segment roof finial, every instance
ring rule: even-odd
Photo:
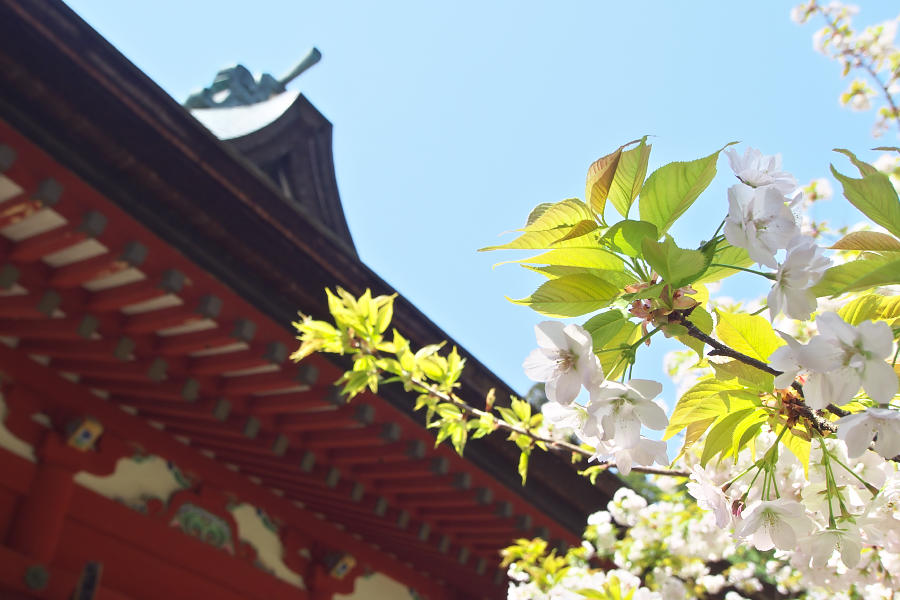
[[[219,108],[250,105],[267,100],[273,96],[285,92],[288,84],[304,72],[321,60],[321,52],[314,46],[307,54],[290,72],[280,79],[274,78],[271,74],[265,73],[256,79],[244,65],[238,65],[224,69],[218,72],[211,86],[193,94],[185,101],[184,106],[189,109],[206,108]]]

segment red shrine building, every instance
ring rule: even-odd
[[[534,455],[527,487],[518,483],[515,446],[491,437],[469,443],[464,459],[434,440],[402,390],[387,388],[345,404],[333,387],[344,365],[315,355],[296,365],[286,359],[296,343],[290,324],[298,311],[326,317],[324,287],[394,293],[356,254],[339,200],[331,151],[331,125],[306,98],[268,75],[257,81],[241,66],[221,72],[212,86],[189,100],[187,109],[172,99],[60,1],[0,0],[0,599],[114,600],[136,599],[500,599],[507,591],[497,552],[518,537],[542,536],[560,545],[578,544],[586,515],[604,505],[620,483],[610,474],[591,487],[561,456]],[[395,326],[418,346],[448,337],[401,295],[395,303]],[[494,387],[503,399],[511,390],[470,356],[461,393],[475,399]]]

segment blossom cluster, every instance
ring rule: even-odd
[[[797,193],[797,180],[790,174],[781,170],[781,156],[764,156],[757,150],[748,148],[742,157],[731,149],[725,151],[731,166],[740,182],[728,189],[729,212],[725,220],[724,231],[726,239],[732,245],[743,248],[755,262],[777,270],[772,275],[774,284],[767,298],[769,311],[772,318],[782,312],[792,319],[807,320],[816,308],[816,297],[809,289],[820,280],[831,263],[812,237],[802,233],[792,209],[802,202],[802,194]],[[777,256],[782,249],[786,252],[780,263]]]
[[[873,133],[876,137],[898,122],[897,99],[900,94],[900,70],[896,69],[900,61],[900,51],[894,43],[900,21],[899,17],[865,27],[862,31],[855,31],[852,20],[859,12],[858,7],[833,1],[821,5],[818,0],[807,0],[791,10],[791,19],[798,24],[804,24],[819,13],[826,24],[813,35],[813,46],[816,51],[837,60],[841,65],[845,76],[855,69],[863,73],[866,78],[854,78],[840,97],[840,103],[856,111],[864,111],[872,108],[872,100],[882,93],[886,104],[879,109]],[[874,84],[878,91],[869,84]]]
[[[724,242],[745,250],[752,260],[772,272],[754,271],[773,281],[766,305],[773,321],[780,315],[805,322],[800,337],[778,331],[785,343],[768,356],[770,368],[777,370],[770,408],[783,419],[769,419],[757,429],[755,444],[714,465],[693,449],[681,454],[676,465],[692,474],[677,499],[650,504],[629,491],[620,491],[607,511],[593,518],[593,551],[608,556],[620,570],[640,579],[615,575],[615,584],[638,598],[692,598],[728,589],[732,599],[761,590],[764,584],[732,560],[748,547],[767,554],[765,581],[783,594],[803,591],[812,599],[842,594],[876,598],[891,597],[891,580],[900,576],[900,474],[893,459],[900,454],[900,412],[892,405],[898,390],[898,376],[889,362],[895,351],[894,332],[885,321],[846,322],[837,312],[822,310],[813,289],[832,263],[812,235],[804,232],[795,211],[804,205],[794,177],[781,168],[781,159],[749,149],[742,155],[725,151],[738,182],[728,190],[729,212],[723,224]],[[656,400],[663,386],[650,380],[607,381],[588,331],[578,325],[547,321],[535,326],[538,346],[523,363],[526,376],[545,384],[544,418],[558,435],[573,435],[594,449],[594,458],[610,459],[626,475],[634,465],[668,464],[665,443],[642,437],[641,428],[665,430],[669,418]],[[608,572],[601,582],[590,568],[569,572],[572,588],[611,585]],[[796,429],[798,407],[805,407],[812,426]],[[510,597],[542,597],[524,593],[528,580],[512,585]],[[630,529],[625,542],[615,536],[613,521]],[[715,571],[708,565],[728,558],[733,564],[728,569]],[[784,434],[805,447],[799,449],[782,440]],[[830,422],[824,410],[843,416]],[[657,561],[662,554],[678,559]]]
[[[593,351],[591,334],[582,327],[574,324],[565,325],[555,321],[545,321],[535,326],[538,347],[526,359],[523,366],[526,375],[536,381],[545,383],[545,392],[549,402],[543,409],[545,419],[554,424],[557,431],[570,431],[595,449],[595,458],[613,457],[620,472],[628,475],[633,465],[668,464],[665,443],[649,439],[640,434],[642,425],[659,431],[666,428],[668,420],[664,409],[653,400],[663,391],[659,382],[635,378],[625,383],[606,380],[600,363]],[[583,389],[587,391],[589,399],[585,405],[574,403]]]

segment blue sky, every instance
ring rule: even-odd
[[[528,296],[542,278],[513,265],[491,269],[493,263],[526,255],[507,253],[476,253],[477,248],[499,242],[498,234],[521,226],[535,204],[583,196],[585,171],[593,160],[644,134],[654,135],[651,169],[671,161],[696,159],[735,139],[783,157],[785,167],[802,182],[827,174],[830,161],[850,170],[832,148],[848,147],[871,159],[870,147],[897,143],[893,132],[877,142],[869,137],[874,115],[841,109],[836,98],[846,85],[837,65],[812,50],[811,37],[818,25],[797,26],[789,20],[790,2],[539,2],[535,1],[455,2],[145,1],[71,0],[68,4],[178,101],[210,82],[218,69],[239,61],[253,71],[282,75],[315,44],[323,53],[323,61],[293,83],[334,123],[335,164],[345,212],[361,258],[513,387],[524,392],[530,386],[520,364],[534,344],[532,325],[542,317],[503,298]],[[734,181],[723,157],[716,180],[672,234],[685,248],[710,235],[728,210],[724,191]],[[841,224],[859,220],[858,214],[838,199],[819,207],[819,215]],[[659,378],[662,349],[656,343],[634,375]],[[860,24],[893,17],[885,3],[862,9]],[[742,293],[761,296],[768,291],[761,279],[757,288],[741,287]],[[674,403],[674,389],[667,385],[665,401]]]

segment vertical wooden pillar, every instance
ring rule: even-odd
[[[78,470],[82,454],[66,446],[57,433],[49,431],[40,448],[34,477],[27,495],[23,497],[14,517],[7,541],[9,547],[44,564],[49,564],[56,551],[75,485],[73,477]]]

